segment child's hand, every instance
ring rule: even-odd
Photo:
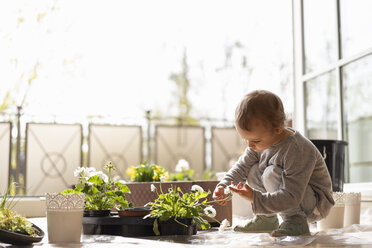
[[[226,202],[227,195],[225,193],[225,188],[222,186],[218,186],[214,191],[213,195],[213,199],[217,201],[218,204],[222,205],[226,205],[227,201]]]
[[[229,186],[229,189],[233,192],[238,194],[242,197],[250,201],[251,202],[253,202],[253,192],[252,188],[249,187],[248,184],[245,183],[243,187],[243,184],[241,182],[237,185],[234,184],[234,182],[231,183],[233,184]]]

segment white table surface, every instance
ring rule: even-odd
[[[224,232],[218,232],[217,227],[207,231],[198,231],[197,235],[187,236],[165,236],[143,237],[137,238],[116,236],[104,235],[82,235],[82,242],[79,244],[49,244],[48,240],[46,218],[31,218],[30,221],[43,229],[46,235],[40,243],[34,243],[32,247],[127,247],[165,248],[192,247],[229,248],[238,247],[240,248],[258,246],[287,246],[298,247],[302,246],[313,247],[372,247],[372,209],[367,209],[362,215],[360,224],[338,229],[330,229],[326,231],[318,232],[315,225],[311,225],[311,235],[307,236],[275,238],[266,233],[255,233],[249,234],[245,233],[235,232],[231,228],[227,228]],[[234,218],[234,223],[236,224],[244,220],[240,218]],[[0,243],[0,247],[17,247]]]

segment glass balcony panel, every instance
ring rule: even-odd
[[[305,72],[307,73],[318,70],[336,61],[337,57],[337,44],[336,5],[336,1],[308,0],[304,0],[304,35],[305,57]]]
[[[306,135],[311,139],[337,139],[337,119],[338,105],[337,101],[335,72],[333,70],[332,72],[322,75],[312,80],[305,82],[306,120]]]
[[[347,65],[342,68],[342,74],[344,89],[344,117],[344,123],[349,152],[350,174],[350,182],[370,182],[372,177],[372,155],[371,151],[372,143],[372,90],[371,86],[372,70],[372,55],[369,56]]]

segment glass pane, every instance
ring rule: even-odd
[[[352,182],[370,182],[372,177],[372,155],[371,151],[372,143],[372,90],[371,86],[372,70],[372,55],[343,67],[344,93],[345,99],[344,106],[345,112],[344,117],[345,125],[347,132],[346,136],[349,143],[350,180]]]
[[[331,63],[336,61],[337,57],[337,49],[336,8],[336,1],[310,0],[304,0],[304,35],[305,57],[305,69],[306,73],[319,69],[330,64]]]
[[[337,139],[337,119],[338,108],[336,90],[336,84],[335,73],[334,71],[318,77],[312,80],[305,82],[306,114],[307,137],[311,139]]]
[[[343,57],[346,57],[355,54],[364,50],[372,47],[372,31],[371,27],[372,17],[372,1],[368,0],[360,0],[356,1],[352,0],[340,0],[341,16],[341,24],[342,46],[342,53]]]

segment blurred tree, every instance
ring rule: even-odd
[[[178,113],[175,119],[175,125],[198,125],[198,121],[191,116],[192,105],[188,97],[188,93],[191,87],[190,81],[188,76],[189,68],[187,62],[187,54],[185,48],[182,60],[182,71],[178,73],[173,73],[170,75],[170,79],[175,82],[176,86],[176,91],[174,95],[178,110]]]

